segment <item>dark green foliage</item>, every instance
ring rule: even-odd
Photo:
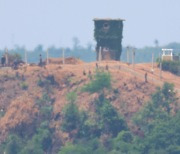
[[[52,116],[53,108],[53,104],[55,100],[52,98],[51,98],[49,94],[45,93],[44,93],[41,98],[40,98],[36,100],[36,104],[38,107],[40,112],[39,113],[39,119],[37,119],[41,121],[46,120],[50,120]]]
[[[51,147],[52,141],[51,137],[51,133],[48,128],[48,126],[45,126],[43,123],[39,129],[38,129],[36,134],[32,137],[32,139],[27,142],[26,146],[22,149],[21,154],[44,154],[44,151],[46,151],[50,149]]]
[[[22,82],[20,85],[23,90],[27,90],[28,88],[28,84],[26,82]]]
[[[142,127],[145,131],[146,132],[150,131],[156,123],[158,123],[159,120],[164,121],[168,120],[171,112],[173,112],[171,106],[173,105],[175,108],[177,101],[176,94],[174,91],[173,85],[168,83],[165,83],[162,88],[162,89],[158,87],[156,93],[153,94],[151,102],[148,102],[146,106],[138,113],[136,115],[134,118],[135,123],[139,126],[143,126]]]
[[[19,61],[23,60],[22,59],[21,55],[15,52],[16,53],[8,53],[8,58],[9,62]]]
[[[75,92],[71,92],[67,94],[66,98],[68,102],[73,103],[75,102],[77,98],[77,94]]]
[[[54,75],[49,75],[46,77],[46,81],[47,79],[49,81],[51,85],[54,85],[58,83],[55,81]]]
[[[79,110],[76,104],[75,105],[76,98],[77,96],[75,92],[71,92],[67,94],[67,99],[69,103],[64,107],[63,111],[63,115],[62,130],[66,132],[71,132],[73,130],[77,129],[78,127],[79,122],[80,118],[79,113],[80,115]]]
[[[63,112],[63,121],[61,126],[63,131],[71,133],[74,130],[78,131],[77,132],[77,134],[75,135],[77,139],[84,138],[88,138],[86,139],[96,136],[96,124],[92,123],[92,122],[88,115],[85,111],[79,111],[79,110],[76,104],[72,102],[70,102],[64,107]]]
[[[100,71],[96,71],[96,74],[94,76],[92,81],[88,84],[84,86],[82,90],[85,91],[92,93],[103,91],[104,88],[110,89],[111,87],[111,77],[109,73]]]
[[[162,69],[166,71],[172,72],[172,73],[177,75],[180,76],[180,61],[162,61]]]
[[[139,153],[135,146],[134,140],[134,136],[130,133],[132,132],[126,131],[121,131],[116,138],[112,139],[113,146],[112,147],[112,151],[109,153],[114,154],[123,153],[132,154],[136,154],[136,153],[138,154]]]
[[[163,120],[159,120],[159,122],[155,124],[152,130],[146,134],[146,137],[140,141],[141,149],[142,153],[154,153],[158,151],[162,153],[177,153],[179,152],[180,140],[180,134],[179,129],[180,131],[180,124],[179,120],[180,116],[180,113],[178,113],[174,116],[170,116],[170,118],[169,119],[165,121]]]
[[[40,87],[46,87],[44,86],[49,84],[50,83],[46,80],[39,79],[37,82],[37,85]]]
[[[55,80],[54,76],[52,75],[50,75],[45,78],[46,79],[41,79],[41,78],[37,81],[37,85],[42,88],[44,88],[44,91],[47,93],[52,93],[52,87],[57,86],[58,86],[58,84]]]
[[[63,147],[59,153],[60,154],[89,154],[91,152],[90,149],[90,148],[85,147],[81,145],[79,145],[67,144],[67,145]]]
[[[96,103],[96,111],[98,124],[102,132],[102,133],[111,134],[114,136],[117,136],[118,133],[123,130],[127,130],[127,126],[125,120],[121,117],[117,111],[110,103],[110,102],[105,99],[103,101],[102,95],[99,100]]]
[[[20,150],[22,147],[23,142],[22,141],[17,135],[10,135],[7,139],[7,141],[5,143],[6,147],[5,145],[5,149],[4,149],[7,154],[19,154]]]
[[[4,116],[5,115],[5,111],[4,110],[0,110],[0,118]]]
[[[93,136],[94,135],[93,132],[94,134],[92,127],[93,129],[93,126],[91,122],[90,123],[89,115],[86,113],[88,112],[82,111],[79,113],[79,122],[78,129],[77,138],[89,138]]]
[[[63,111],[63,120],[62,127],[63,131],[67,132],[71,132],[73,130],[78,128],[79,122],[79,111],[77,106],[75,105],[77,104],[72,103],[68,103],[65,107]]]
[[[53,103],[54,100],[50,98],[49,94],[45,93],[43,93],[42,97],[36,100],[37,105],[40,107],[43,105],[43,106],[46,105],[51,105],[49,104]]]
[[[172,84],[165,83],[162,88],[158,88],[155,94],[152,95],[152,101],[147,104],[143,109],[143,110],[138,113],[137,114],[134,120],[137,125],[144,131],[145,137],[146,138],[140,139],[137,143],[137,144],[141,153],[176,153],[176,149],[178,151],[180,144],[180,134],[178,130],[180,129],[180,122],[179,124],[180,113],[176,113],[176,111],[171,107],[177,108],[176,103],[177,103],[177,99]],[[172,146],[172,144],[175,148],[173,152]]]
[[[105,154],[107,153],[106,149],[102,146],[98,140],[98,139],[95,138],[95,139],[87,141],[83,140],[76,144],[72,144],[70,143],[66,145],[60,150],[59,154]]]

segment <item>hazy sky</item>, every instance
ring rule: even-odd
[[[0,0],[0,48],[8,47],[12,48],[13,44],[23,45],[27,48],[34,48],[37,44],[42,44],[46,47],[53,45],[57,47],[62,46],[71,46],[73,37],[78,37],[82,45],[85,45],[89,42],[95,43],[93,38],[94,24],[92,20],[96,17],[101,18],[122,18],[127,20],[124,22],[123,45],[133,45],[137,47],[142,47],[148,45],[154,45],[154,40],[158,38],[160,45],[175,41],[180,43],[180,0]]]

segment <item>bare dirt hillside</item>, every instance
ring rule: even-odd
[[[73,59],[66,59],[64,66],[61,60],[55,60],[51,59],[49,65],[44,67],[34,66],[23,66],[17,70],[13,70],[10,68],[0,68],[0,111],[2,116],[0,116],[0,141],[4,140],[9,131],[15,130],[20,127],[27,127],[32,124],[33,119],[37,118],[39,111],[35,101],[43,96],[44,90],[41,86],[39,86],[41,80],[47,79],[52,76],[56,84],[50,88],[47,89],[54,100],[53,107],[53,115],[51,118],[51,125],[55,130],[58,136],[68,141],[68,135],[60,131],[61,117],[61,113],[63,106],[67,103],[66,98],[67,93],[76,89],[80,90],[82,86],[90,81],[89,77],[94,73],[97,68],[111,73],[112,79],[112,91],[106,91],[107,97],[110,101],[127,120],[130,125],[130,120],[134,113],[138,111],[149,99],[151,95],[155,90],[157,86],[161,86],[165,82],[174,83],[176,91],[180,96],[180,77],[174,75],[168,72],[162,72],[162,75],[159,70],[155,65],[153,73],[151,64],[137,64],[133,66],[125,63],[111,61],[101,62],[96,64],[96,62],[90,63],[85,63],[79,60]],[[77,103],[80,109],[84,109],[88,111],[93,111],[92,103],[98,96],[98,94],[83,93],[79,90],[78,93]],[[148,81],[146,84],[144,76],[147,71],[147,77]]]

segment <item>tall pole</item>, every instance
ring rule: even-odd
[[[159,54],[160,60],[160,79],[162,79],[162,59],[161,54]]]
[[[25,52],[24,55],[25,53],[24,58],[25,64],[27,64],[27,52],[25,48]]]
[[[65,63],[65,56],[64,47],[62,50],[63,63],[64,66]]]
[[[127,46],[127,63],[129,63],[129,46]]]
[[[154,73],[154,53],[152,53],[152,73]]]
[[[49,62],[49,55],[48,50],[47,48],[46,55],[46,63],[48,66]]]
[[[102,46],[101,48],[100,46],[99,51],[98,61],[101,62],[102,58]]]
[[[6,61],[6,65],[7,67],[9,63],[8,60],[8,49],[6,47],[5,52],[5,57]]]
[[[134,66],[135,60],[135,48],[132,48],[132,58],[133,70],[135,66],[135,64]]]

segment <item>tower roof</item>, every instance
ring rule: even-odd
[[[125,21],[125,19],[115,18],[117,19],[107,18],[94,18],[93,21]]]

